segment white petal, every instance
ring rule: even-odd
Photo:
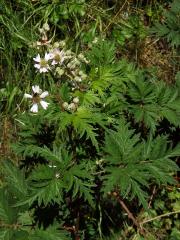
[[[61,52],[60,51],[58,48],[57,48],[53,49],[54,56],[55,55],[59,54],[59,56]]]
[[[36,103],[34,104],[33,105],[30,110],[32,112],[37,113],[38,111],[38,104]]]
[[[42,68],[40,68],[40,73],[45,72],[43,73],[48,72],[48,69],[44,67]]]
[[[52,52],[50,53],[49,54],[49,58],[52,59],[54,58],[54,53]]]
[[[42,61],[41,60],[39,53],[36,57],[37,58],[33,58],[34,61],[38,62]]]
[[[48,91],[43,92],[40,96],[40,98],[44,98],[49,95]]]
[[[41,67],[40,64],[34,64],[34,67],[38,69],[42,68]]]
[[[50,54],[46,53],[45,54],[45,59],[46,61],[50,60]]]
[[[40,103],[42,107],[46,110],[48,106],[49,103],[46,102],[42,100],[41,99]]]
[[[61,60],[60,62],[63,63],[65,59],[64,55],[63,57],[62,55]]]
[[[32,86],[32,89],[34,93],[40,93],[41,90],[38,85],[34,85],[36,86]]]
[[[60,50],[57,48],[56,48],[52,51],[56,54],[60,53]]]
[[[57,63],[54,59],[51,64],[52,65],[56,65]]]
[[[64,52],[63,49],[60,53],[61,56],[64,56]]]
[[[26,94],[25,92],[24,97],[27,98],[31,98],[33,97],[29,94]]]

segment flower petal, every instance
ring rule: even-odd
[[[54,58],[54,56],[53,52],[50,52],[49,55],[50,60]]]
[[[34,67],[38,69],[42,68],[41,67],[40,64],[34,64]]]
[[[65,58],[66,57],[62,56],[61,59],[60,63],[62,64],[64,62]]]
[[[32,89],[34,93],[38,93],[39,94],[41,90],[38,85],[34,85],[36,86],[32,86]]]
[[[41,67],[39,71],[41,72],[39,73],[45,72],[43,73],[48,72],[48,69],[44,67],[42,69]]]
[[[44,102],[46,101],[41,100],[40,103],[42,107],[46,110],[49,104],[50,103]]]
[[[24,96],[26,98],[32,98],[32,95],[28,94],[25,93]]]
[[[32,112],[37,113],[38,111],[38,104],[36,103],[34,103],[30,110]]]
[[[43,92],[40,96],[40,98],[44,98],[49,95],[48,91]]]
[[[52,65],[56,65],[57,63],[54,59],[51,64]]]
[[[50,54],[46,53],[45,54],[45,60],[47,61],[51,59],[50,56],[51,58]]]
[[[41,60],[40,54],[39,54],[34,58],[32,59],[36,62],[40,62]]]

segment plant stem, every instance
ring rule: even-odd
[[[113,196],[116,197],[116,198],[121,206],[125,211],[128,215],[128,218],[132,220],[134,224],[138,229],[141,235],[142,234],[144,237],[145,235],[144,230],[137,220],[136,219],[133,214],[128,208],[122,199],[117,192],[113,192]]]
[[[156,191],[156,186],[154,186],[153,189],[152,194],[149,200],[148,207],[149,209],[151,207],[152,201],[155,195]]]
[[[140,225],[142,225],[146,223],[150,222],[163,217],[170,216],[171,215],[180,213],[180,210],[176,210],[178,211],[170,212],[166,213],[155,217],[148,220],[146,220],[140,223]]]

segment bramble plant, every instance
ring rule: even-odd
[[[180,211],[177,202],[178,191],[176,187],[177,181],[176,173],[179,169],[177,160],[180,155],[180,144],[172,140],[172,135],[180,126],[180,86],[177,72],[174,84],[169,84],[157,78],[152,78],[151,70],[145,69],[127,60],[126,56],[118,57],[117,39],[108,39],[105,35],[101,34],[86,45],[84,41],[79,40],[81,44],[73,43],[71,38],[65,37],[66,31],[61,36],[61,30],[73,25],[80,27],[80,20],[83,15],[88,18],[85,13],[89,2],[83,1],[25,1],[18,1],[16,12],[25,9],[25,23],[29,21],[33,23],[34,19],[38,19],[37,26],[28,28],[32,30],[32,39],[27,43],[21,35],[17,35],[19,25],[12,27],[15,40],[12,49],[6,53],[8,45],[3,37],[1,64],[3,68],[0,78],[8,79],[0,87],[0,102],[2,135],[0,139],[1,178],[0,195],[0,240],[59,240],[130,239],[163,239],[170,227],[161,234],[159,229],[164,223],[158,229],[156,219],[163,217],[177,215]],[[6,16],[1,16],[0,21],[4,33],[10,37],[9,22],[5,23]],[[171,221],[174,225],[169,239],[178,239],[179,233],[176,221]],[[4,0],[5,12],[12,12],[16,4],[7,4]],[[139,36],[136,27],[132,24],[132,35],[136,34],[143,42],[145,35]],[[167,209],[173,212],[158,216],[159,209]],[[58,26],[62,16],[67,22],[67,26]],[[13,78],[4,74],[6,68],[17,77]],[[166,200],[162,208],[161,196],[166,196]],[[33,15],[28,18],[29,10],[33,8]],[[169,187],[174,190],[170,193],[166,194]],[[44,17],[40,20],[42,13],[46,13]],[[173,200],[168,208],[169,199]],[[22,40],[17,46],[18,38]],[[151,226],[155,227],[150,234]],[[142,22],[140,28],[145,29]],[[22,82],[18,83],[19,75]],[[22,20],[17,16],[17,22]],[[74,23],[70,22],[72,15]],[[81,33],[75,32],[76,37]],[[125,38],[123,43],[121,47],[125,45]],[[83,36],[85,31],[81,29]],[[159,195],[155,196],[159,190]]]

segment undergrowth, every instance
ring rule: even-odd
[[[179,202],[178,164],[180,153],[179,137],[180,115],[179,32],[179,1],[113,1],[80,0],[76,1],[42,0],[27,1],[23,0],[11,1],[2,0],[0,8],[0,112],[0,147],[1,173],[0,188],[0,240],[59,240],[66,239],[83,240],[143,239],[148,240],[159,239],[180,239],[178,215],[180,211]],[[165,54],[168,58],[164,59]]]

